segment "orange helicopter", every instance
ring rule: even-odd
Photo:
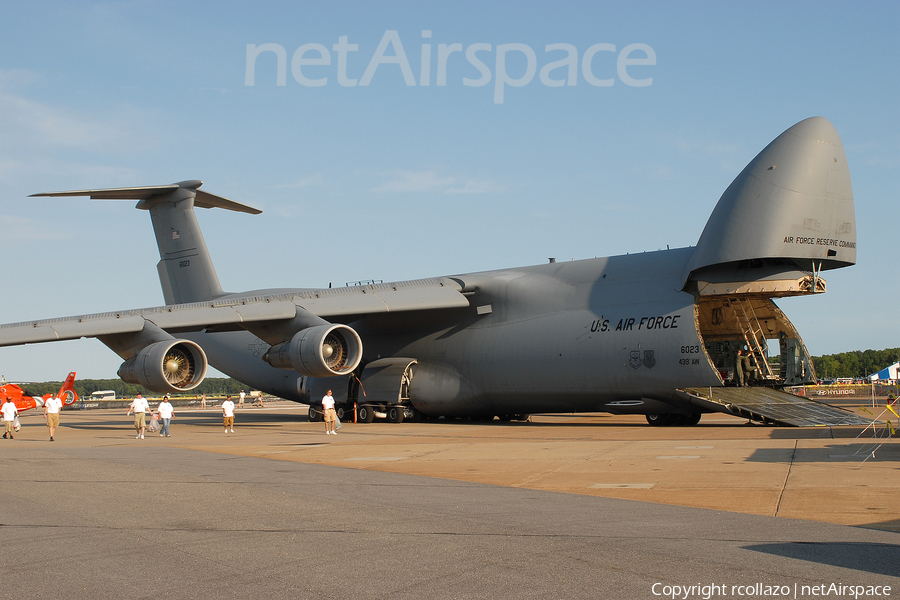
[[[46,394],[42,396],[35,395],[23,389],[20,385],[3,381],[0,381],[0,402],[5,403],[7,398],[13,401],[19,412],[33,408],[44,407],[45,401],[53,397],[57,397],[62,400],[64,406],[69,406],[78,401],[79,397],[73,388],[73,384],[76,373],[71,371],[57,394]]]

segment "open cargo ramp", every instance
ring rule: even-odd
[[[724,412],[757,421],[779,425],[804,427],[809,426],[870,425],[873,421],[858,416],[850,411],[781,391],[765,387],[720,387],[716,388],[688,388],[680,390],[693,404],[719,412]]]

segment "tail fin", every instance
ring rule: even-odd
[[[195,215],[193,210],[194,206],[205,208],[221,208],[258,215],[260,210],[199,190],[202,181],[192,180],[168,185],[158,186],[87,190],[36,194],[32,196],[89,196],[93,199],[127,199],[138,200],[136,208],[150,211],[161,259],[157,267],[166,304],[186,303],[212,299],[224,295]]]
[[[74,379],[75,381],[76,372],[70,372],[60,389],[57,395],[58,398],[62,399],[65,406],[69,406],[78,401],[79,397],[73,387]]]
[[[796,124],[781,134],[753,159],[724,192],[703,231],[685,273],[686,280],[695,271],[713,266],[748,261],[791,263],[808,271],[824,270],[853,265],[856,261],[856,232],[854,202],[846,156],[840,138],[832,124],[823,117],[812,117]]]

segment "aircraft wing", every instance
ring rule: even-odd
[[[0,346],[6,346],[140,332],[148,321],[167,332],[196,331],[224,325],[239,326],[243,323],[257,323],[269,321],[285,321],[295,317],[299,308],[326,319],[330,318],[379,313],[468,307],[469,303],[458,283],[445,277],[418,281],[299,291],[257,296],[231,296],[217,300],[69,317],[0,325]]]
[[[322,318],[342,317],[380,313],[469,307],[469,301],[462,293],[462,286],[451,278],[432,278],[428,279],[393,283],[385,283],[299,292],[291,295],[292,300],[299,306]]]

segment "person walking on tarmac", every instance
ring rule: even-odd
[[[126,416],[127,416],[134,412],[134,425],[137,432],[136,439],[144,439],[144,434],[146,427],[146,413],[150,411],[149,403],[139,392],[131,404]]]
[[[168,394],[166,394],[160,403],[157,408],[161,422],[160,436],[170,437],[169,430],[171,419],[174,419],[174,410],[173,406],[169,401],[170,399]]]
[[[14,439],[13,432],[14,428],[13,425],[18,413],[17,407],[10,397],[6,397],[5,401],[0,409],[5,427],[5,432],[2,438],[9,439]]]
[[[62,400],[57,396],[53,396],[45,402],[44,411],[44,415],[49,431],[50,441],[54,441],[54,434],[59,425],[60,412],[62,408],[63,404]]]

